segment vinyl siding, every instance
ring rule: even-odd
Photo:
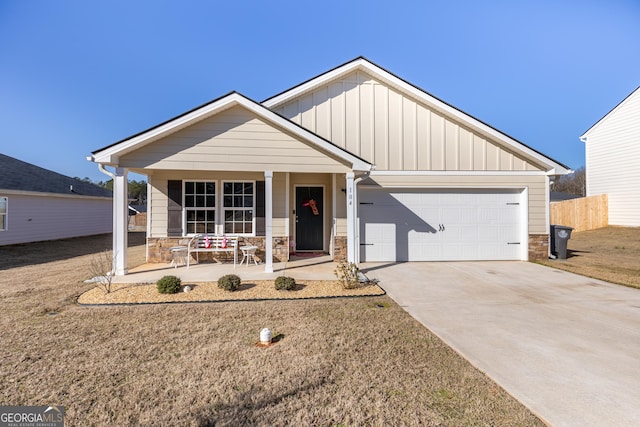
[[[514,152],[452,120],[414,99],[381,83],[362,71],[356,71],[278,107],[275,111],[353,153],[376,165],[376,170],[475,171],[511,171],[540,170],[539,166],[529,162]]]
[[[359,187],[370,186],[405,188],[427,187],[432,188],[528,188],[529,192],[528,211],[528,234],[548,234],[547,220],[546,193],[546,177],[542,175],[510,175],[490,176],[479,175],[467,176],[445,175],[438,176],[396,175],[386,176],[373,175],[370,179],[363,181]]]
[[[211,172],[183,171],[179,172],[171,171],[160,171],[149,176],[150,196],[148,203],[151,207],[151,216],[148,220],[149,236],[155,238],[167,236],[167,208],[168,204],[167,185],[168,180],[205,180],[218,181],[217,189],[219,193],[222,181],[238,181],[242,180],[255,181],[265,181],[264,173],[250,172]],[[285,202],[285,173],[274,173],[273,182],[273,236],[286,236],[285,218],[287,214]]]
[[[122,156],[119,163],[123,167],[136,169],[225,171],[243,170],[248,171],[260,171],[341,172],[348,171],[346,166],[328,154],[318,151],[317,147],[312,147],[268,123],[241,107],[233,107],[214,116]]]
[[[587,196],[607,194],[609,207],[609,224],[621,226],[640,226],[640,188],[638,184],[640,180],[640,148],[640,89],[633,94],[590,130],[587,135],[586,152]]]
[[[28,195],[8,194],[0,192],[0,196],[8,198],[7,230],[0,232],[0,245],[5,245],[41,241],[108,233],[112,233],[112,200],[108,198],[94,198],[60,197],[52,195]]]

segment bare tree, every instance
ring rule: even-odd
[[[92,258],[89,269],[91,275],[97,286],[103,290],[107,294],[111,292],[112,281],[114,274],[114,258],[110,250],[106,250],[98,254],[97,254]]]
[[[563,192],[583,197],[586,195],[586,170],[584,166],[576,170],[571,174],[563,176],[554,182],[551,189],[555,191]]]

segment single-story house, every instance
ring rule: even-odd
[[[5,155],[0,153],[0,220],[0,245],[6,245],[108,233],[112,232],[113,214],[111,191],[88,182],[66,176]]]
[[[286,261],[291,252],[320,251],[354,263],[370,261],[493,260],[524,260],[548,257],[549,228],[549,178],[570,172],[567,167],[415,86],[361,56],[259,103],[235,91],[158,125],[92,153],[88,160],[114,168],[116,216],[114,222],[116,274],[126,274],[126,178],[129,171],[149,176],[147,233],[149,261],[168,260],[168,248],[199,232],[236,234],[244,241],[259,246],[264,252],[266,272],[273,271],[273,261]]]
[[[608,202],[608,219],[610,225],[625,226],[640,226],[640,174],[640,87],[638,87],[615,107],[584,133],[580,138],[585,143],[586,163],[586,192],[587,196],[607,194]]]

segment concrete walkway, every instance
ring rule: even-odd
[[[329,255],[292,258],[290,262],[273,263],[273,273],[265,273],[263,264],[256,265],[252,264],[237,265],[234,267],[233,262],[218,263],[214,262],[207,262],[191,264],[189,268],[182,265],[175,268],[166,263],[145,264],[129,270],[129,274],[115,277],[113,283],[146,283],[155,282],[165,275],[176,275],[184,281],[202,282],[213,281],[226,274],[236,274],[244,280],[272,280],[282,275],[292,276],[300,280],[337,280],[334,271],[337,265]]]
[[[407,263],[387,265],[369,263],[361,265],[369,278],[379,278],[380,284],[397,303],[546,422],[554,426],[640,426],[640,291],[526,262],[459,262],[455,263]]]

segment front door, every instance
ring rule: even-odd
[[[296,209],[295,213],[296,227],[296,236],[295,238],[297,251],[323,251],[323,226],[324,222],[323,217],[323,187],[318,187],[298,186],[296,189]]]

